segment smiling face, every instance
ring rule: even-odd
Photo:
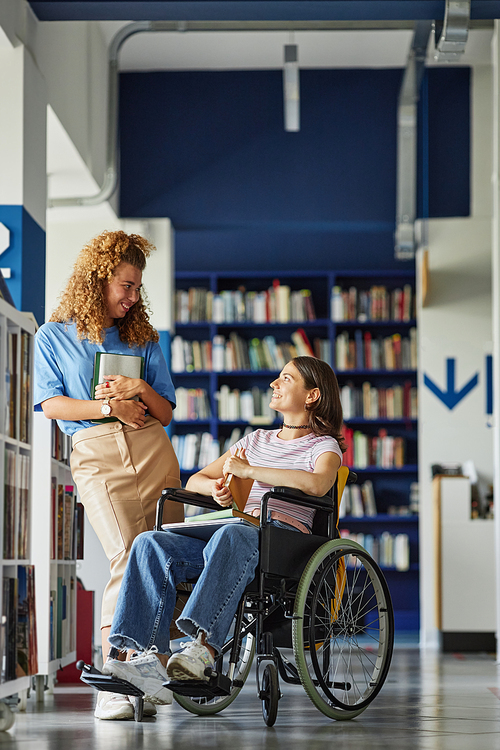
[[[122,262],[115,269],[113,279],[104,288],[104,298],[107,309],[107,314],[105,326],[107,328],[113,326],[116,319],[124,318],[128,311],[139,299],[142,277],[141,271],[128,263]]]
[[[301,375],[293,363],[289,362],[283,369],[278,378],[270,384],[273,389],[273,395],[270,403],[270,407],[284,415],[287,414],[286,421],[297,424],[301,424],[304,420],[307,414],[305,406],[318,398],[319,392],[317,388],[310,390],[306,389],[303,379]]]

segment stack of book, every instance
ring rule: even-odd
[[[368,436],[359,431],[344,426],[344,435],[347,446],[347,450],[344,456],[344,462],[347,466],[360,469],[366,468],[370,466],[388,469],[404,467],[405,463],[406,442],[404,438],[388,435],[386,430],[380,429],[377,436]]]
[[[34,565],[17,565],[17,577],[3,577],[2,606],[2,617],[0,641],[1,661],[0,681],[3,683],[27,675],[35,675],[38,671],[35,598]]]
[[[375,536],[371,534],[353,533],[346,529],[341,529],[340,532],[341,537],[353,540],[362,546],[379,565],[384,568],[393,568],[402,573],[410,569],[410,546],[408,534],[400,533],[394,535],[386,531],[379,536]],[[350,567],[355,567],[357,558],[353,557],[350,561]]]
[[[271,287],[262,291],[247,291],[243,285],[235,290],[224,290],[215,294],[204,288],[191,287],[187,290],[177,290],[176,295],[176,321],[180,323],[207,322],[212,321],[219,324],[238,322],[269,323],[281,323],[311,321],[317,319],[310,289],[293,290],[287,285],[283,285],[276,279]]]
[[[351,382],[341,387],[341,397],[344,420],[360,418],[367,419],[389,419],[393,420],[402,419],[418,419],[417,387],[412,386],[411,381],[405,381],[403,385],[395,384],[388,388],[378,388],[367,382],[363,383],[361,388],[355,387]]]
[[[210,403],[206,389],[177,387],[175,391],[176,403],[177,405],[174,414],[175,421],[204,420],[209,420],[211,415]]]
[[[272,423],[276,417],[276,412],[268,406],[272,397],[272,389],[261,390],[256,385],[250,390],[241,391],[238,389],[231,390],[228,385],[222,385],[219,391],[215,394],[218,405],[218,416],[221,421],[235,421],[239,420],[255,424],[257,423],[266,424]]]
[[[415,318],[415,301],[412,287],[409,283],[402,288],[397,288],[390,291],[385,286],[375,285],[366,290],[359,290],[353,286],[343,290],[340,286],[333,286],[331,294],[331,318],[334,322],[351,321],[367,322],[372,321],[398,321],[407,322]]]
[[[398,332],[386,337],[372,335],[369,331],[356,330],[353,337],[346,331],[339,333],[335,340],[336,367],[338,371],[353,370],[417,370],[417,349],[416,328],[410,328],[409,337],[403,337]]]

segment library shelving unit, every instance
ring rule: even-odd
[[[43,701],[46,677],[50,683],[54,681],[57,670],[76,661],[76,611],[77,577],[76,571],[77,517],[76,489],[73,482],[69,465],[71,447],[70,438],[60,432],[55,421],[47,419],[42,412],[36,412],[33,421],[33,483],[32,525],[38,531],[33,537],[31,554],[36,566],[37,583],[36,600],[38,631],[38,672],[36,680],[37,701]]]
[[[316,354],[330,363],[336,372],[340,387],[361,391],[365,382],[378,393],[396,387],[415,396],[417,386],[414,303],[415,271],[342,271],[234,272],[177,272],[176,277],[176,336],[182,339],[189,352],[184,363],[174,360],[176,353],[175,340],[172,347],[172,374],[175,385],[195,395],[195,388],[204,391],[210,411],[201,413],[195,409],[190,418],[174,421],[173,429],[181,441],[183,435],[208,434],[223,447],[226,441],[250,424],[238,414],[236,419],[219,419],[221,387],[240,394],[253,388],[264,392],[281,368],[275,367],[226,370],[224,359],[215,370],[205,362],[215,359],[214,347],[222,335],[226,342],[236,335],[250,344],[271,335],[276,343],[291,342],[298,329],[302,329]],[[418,477],[416,408],[411,415],[407,405],[406,416],[349,416],[345,421],[347,432],[361,433],[366,444],[385,435],[404,444],[404,456],[384,469],[378,460],[362,460],[363,469],[352,460],[359,482],[372,481],[378,513],[375,517],[345,515],[340,526],[349,533],[378,535],[388,531],[391,535],[406,534],[409,541],[409,564],[403,573],[391,565],[384,567],[394,601],[396,625],[399,630],[419,631],[418,589],[418,514],[409,512],[410,493]],[[302,319],[288,320],[285,312],[279,313],[279,301],[269,314],[269,298],[267,302],[267,318],[264,323],[245,319],[245,295],[256,296],[270,290],[279,295],[278,286],[288,287],[288,296],[303,289],[309,290],[315,313]],[[367,362],[360,350],[367,346],[366,341],[382,348],[380,361]],[[396,359],[389,363],[384,351],[384,339],[399,341]],[[253,419],[250,426],[277,428],[279,420]],[[188,461],[187,470],[180,456],[182,482],[197,468]],[[338,313],[338,288],[344,293],[345,317]],[[390,312],[384,317],[381,287],[385,288]],[[345,361],[345,346],[350,339],[352,360]],[[195,354],[192,360],[189,342],[201,342]],[[406,361],[401,363],[401,343],[406,340]],[[410,333],[413,340],[413,360],[408,362]],[[411,288],[410,300],[405,302],[401,290]],[[371,293],[376,300],[374,308],[366,307]],[[229,304],[229,314],[220,311],[225,299]],[[266,307],[262,304],[257,314],[261,321]],[[209,299],[209,320],[205,312],[207,295]],[[229,299],[236,291],[237,298],[232,307]],[[354,288],[357,299],[352,309]],[[209,342],[212,346],[204,349],[203,342]],[[270,322],[269,318],[278,317],[279,322]]]
[[[20,702],[20,709],[24,708],[32,674],[36,674],[36,623],[35,619],[33,566],[30,557],[30,538],[34,533],[30,526],[32,444],[31,439],[31,385],[32,381],[34,324],[29,317],[0,298],[0,371],[5,375],[0,380],[0,402],[3,406],[0,419],[0,446],[3,457],[0,463],[3,491],[1,496],[3,507],[0,516],[0,535],[2,572],[1,623],[1,640],[2,660],[0,690],[0,730],[8,729],[13,724],[14,716],[8,705]]]

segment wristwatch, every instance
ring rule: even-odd
[[[101,414],[105,417],[109,416],[111,413],[110,399],[108,397],[103,400],[103,402],[101,406]]]

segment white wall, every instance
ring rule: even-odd
[[[419,343],[419,412],[420,570],[421,645],[437,646],[439,642],[435,616],[435,585],[436,581],[434,512],[431,487],[431,465],[435,463],[473,460],[483,484],[493,484],[493,438],[492,419],[486,415],[486,355],[492,354],[491,225],[492,101],[492,80],[490,67],[481,66],[473,69],[471,97],[472,118],[471,127],[471,177],[472,217],[430,220],[428,227],[429,291],[425,307],[419,298],[418,319]],[[424,373],[443,391],[447,391],[446,362],[448,358],[455,358],[455,390],[459,391],[474,375],[478,374],[478,385],[451,410],[424,384]],[[421,256],[418,260],[417,282],[420,286]]]

